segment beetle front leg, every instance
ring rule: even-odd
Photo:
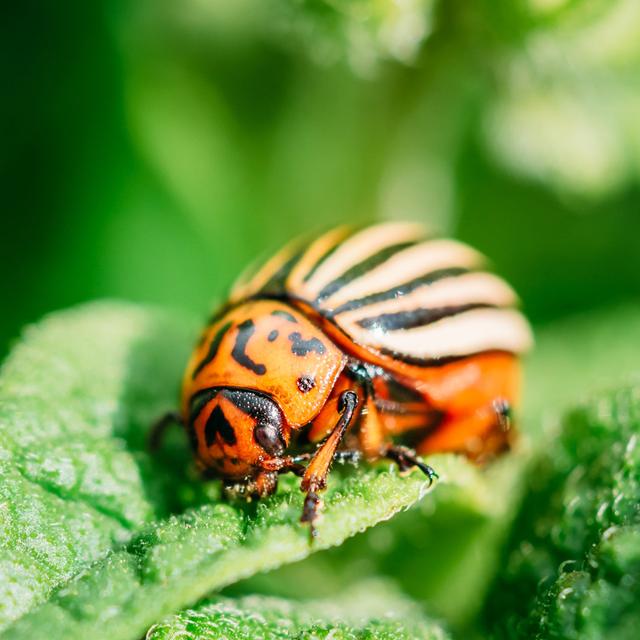
[[[358,394],[354,391],[349,390],[342,393],[337,407],[341,413],[339,420],[325,441],[315,453],[304,474],[301,484],[301,490],[307,493],[300,522],[309,523],[311,539],[318,534],[314,524],[317,519],[321,503],[319,492],[325,489],[327,476],[338,447],[346,431],[354,416],[358,402]]]
[[[306,469],[300,462],[311,458],[310,454],[301,454],[294,456],[285,456],[264,461],[261,463],[261,467],[264,472],[273,472],[280,474],[291,472],[298,476],[303,476]]]
[[[245,481],[227,481],[223,483],[223,488],[225,496],[233,499],[244,498],[249,501],[254,498],[263,498],[273,494],[277,488],[278,480],[276,472],[262,471],[255,476],[255,477]]]

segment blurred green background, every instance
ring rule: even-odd
[[[599,307],[640,292],[640,3],[635,0],[483,0],[476,2],[428,0],[149,0],[60,4],[27,1],[14,6],[2,22],[3,100],[1,278],[0,351],[5,352],[21,325],[52,309],[103,296],[155,302],[205,313],[245,265],[303,231],[340,222],[396,218],[416,219],[475,244],[519,290],[530,318],[540,324],[574,311]]]

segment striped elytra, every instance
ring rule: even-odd
[[[302,476],[301,488],[306,494],[302,519],[313,527],[329,468],[335,456],[363,455],[366,459],[391,458],[404,470],[416,466],[432,477],[432,471],[405,444],[409,442],[421,453],[455,450],[481,462],[507,448],[511,440],[511,410],[517,402],[519,381],[518,357],[532,345],[529,324],[517,308],[517,296],[505,281],[488,271],[482,255],[459,241],[427,236],[420,225],[405,223],[387,223],[360,229],[340,227],[309,241],[292,243],[235,285],[226,304],[205,328],[184,375],[181,417],[192,441],[198,466],[220,476],[227,485],[246,495],[263,495],[275,491],[278,474],[290,471]]]

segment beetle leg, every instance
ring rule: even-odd
[[[263,498],[272,494],[276,491],[278,481],[276,472],[269,472],[261,471],[256,477],[246,481],[229,481],[223,482],[223,488],[225,496],[232,499],[243,498],[250,500],[253,498]]]
[[[300,464],[300,460],[308,459],[311,456],[303,454],[298,456],[285,456],[262,461],[260,464],[260,468],[265,472],[270,472],[285,473],[291,471],[301,476],[298,472],[301,468],[304,473],[305,468]]]
[[[302,453],[294,456],[287,456],[281,459],[283,465],[278,468],[277,473],[280,474],[291,472],[299,477],[303,477],[306,470],[306,467],[299,463],[311,459],[312,454],[308,453]]]
[[[317,519],[321,501],[318,492],[325,489],[327,475],[339,445],[355,413],[358,402],[358,394],[354,391],[348,390],[341,394],[338,408],[341,412],[340,418],[325,441],[315,453],[304,474],[301,484],[301,490],[307,493],[300,522],[309,522],[311,539],[318,534],[314,524]]]
[[[178,411],[172,411],[166,413],[153,424],[148,435],[148,447],[151,452],[155,452],[159,450],[162,445],[164,438],[169,427],[173,425],[183,426],[183,422],[182,417]]]
[[[291,456],[291,460],[296,463],[300,463],[301,462],[310,460],[313,454],[308,452],[303,452],[305,453],[300,453],[293,456]]]
[[[497,416],[498,424],[501,431],[506,432],[510,431],[512,424],[512,408],[507,399],[499,398],[494,400],[492,404]]]
[[[383,449],[383,456],[397,463],[398,467],[401,472],[407,471],[415,467],[419,468],[429,479],[429,485],[432,485],[433,479],[439,477],[433,468],[426,464],[419,459],[414,451],[407,447],[394,445],[389,445]]]
[[[276,492],[278,481],[276,473],[268,473],[262,472],[255,478],[253,487],[254,495],[260,498],[265,497]]]
[[[310,443],[319,443],[325,440],[335,427],[335,415],[342,412],[341,405],[341,399],[344,392],[349,391],[354,382],[343,376],[338,379],[335,385],[330,398],[326,402],[318,415],[313,420],[306,435]]]

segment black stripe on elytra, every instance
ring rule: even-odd
[[[487,308],[496,308],[495,305],[484,303],[469,303],[469,304],[431,308],[418,308],[407,311],[402,311],[394,313],[387,313],[376,316],[361,319],[356,323],[363,328],[374,331],[382,331],[386,332],[410,329],[428,325],[446,318],[455,316],[471,310]]]
[[[207,420],[204,431],[206,446],[211,447],[216,441],[216,434],[219,434],[223,441],[227,444],[232,445],[236,444],[236,436],[233,428],[226,417],[220,405],[216,405]]]
[[[238,333],[231,355],[236,362],[242,366],[252,371],[258,375],[264,375],[266,372],[266,365],[254,362],[246,353],[247,344],[249,340],[255,332],[255,327],[254,323],[250,318],[238,325]]]
[[[271,312],[271,316],[281,317],[293,323],[297,323],[297,319],[289,312],[283,309],[277,309]]]
[[[512,354],[513,352],[503,349],[494,349],[490,348],[485,350],[477,351],[464,354],[438,357],[429,358],[413,356],[403,353],[397,352],[391,349],[383,348],[379,348],[382,354],[387,355],[396,360],[412,365],[423,367],[439,367],[443,366],[482,355],[493,354]]]
[[[319,293],[315,302],[320,302],[327,298],[352,281],[376,267],[380,265],[399,252],[415,244],[415,242],[404,242],[386,247],[368,257],[364,260],[354,265],[336,279],[328,283]]]
[[[255,295],[276,296],[284,294],[286,291],[286,280],[295,265],[296,265],[303,253],[303,250],[298,250],[279,268],[259,290]]]
[[[310,352],[315,352],[321,355],[325,353],[326,349],[325,345],[317,338],[313,337],[308,340],[304,340],[299,332],[293,332],[288,337],[291,342],[291,351],[294,355],[301,356],[305,356]]]
[[[192,374],[192,379],[195,379],[199,372],[213,360],[217,354],[221,342],[224,336],[231,326],[233,322],[227,322],[220,328],[212,340],[207,354],[194,370]]]
[[[316,272],[321,265],[325,263],[330,256],[334,254],[337,249],[342,245],[345,240],[353,234],[354,230],[355,229],[351,229],[344,237],[340,239],[326,250],[305,275],[303,279],[303,283],[309,281]]]
[[[331,315],[334,316],[338,314],[367,306],[376,303],[406,295],[418,288],[425,285],[429,285],[445,278],[460,276],[468,273],[472,270],[462,267],[451,267],[433,271],[386,290],[368,295],[358,299],[354,299],[347,302],[332,310]]]

